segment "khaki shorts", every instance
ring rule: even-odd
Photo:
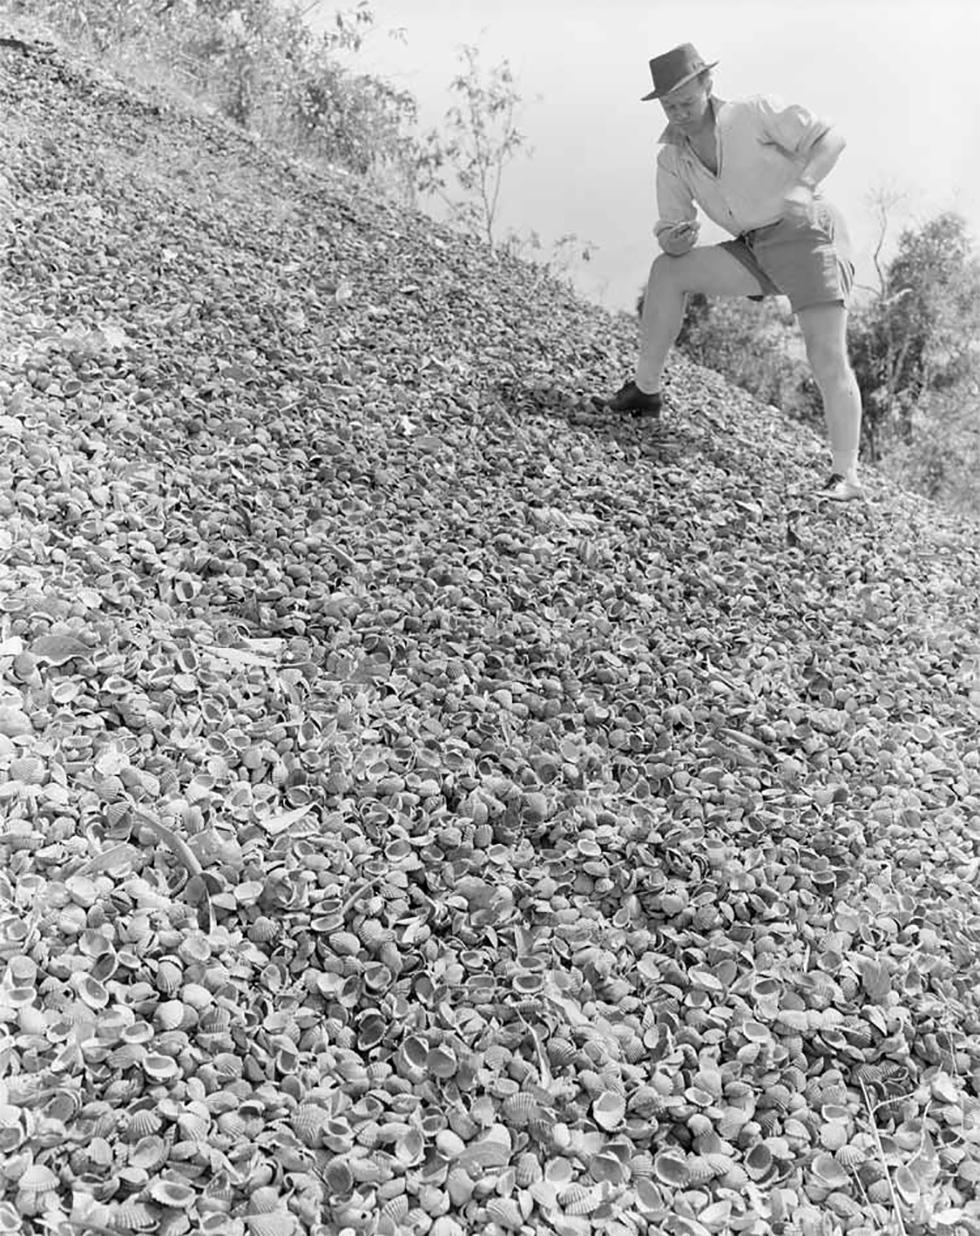
[[[743,234],[733,240],[722,242],[719,247],[727,251],[756,277],[765,296],[787,295],[794,312],[827,303],[846,303],[854,280],[854,265],[849,256],[846,231],[838,212],[826,202],[816,201],[807,220],[784,219]]]

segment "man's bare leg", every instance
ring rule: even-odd
[[[840,302],[803,309],[797,314],[804,337],[808,359],[821,394],[832,455],[834,473],[857,485],[858,479],[857,471],[862,409],[859,389],[847,355],[846,338],[847,310]]]
[[[762,290],[754,276],[735,257],[719,246],[706,246],[696,248],[681,256],[660,255],[653,262],[645,294],[641,326],[641,347],[635,381],[641,391],[652,393],[660,391],[662,373],[669,350],[675,341],[682,325],[687,293],[701,293],[709,296],[736,297],[762,294]]]

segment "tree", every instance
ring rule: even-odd
[[[501,189],[505,167],[523,150],[528,150],[525,136],[517,128],[516,119],[521,100],[509,63],[506,59],[483,74],[478,49],[468,44],[460,49],[462,68],[449,87],[457,99],[445,113],[447,139],[434,129],[428,132],[420,143],[414,166],[415,188],[423,194],[438,197],[447,207],[453,221],[462,229],[485,240],[491,250],[496,247]],[[447,171],[455,183],[451,188],[446,182]]]
[[[865,439],[871,459],[880,460],[890,441],[910,444],[914,430],[914,411],[926,395],[951,388],[971,375],[978,361],[974,342],[980,322],[980,263],[974,255],[964,219],[953,212],[944,212],[917,228],[906,228],[900,236],[896,255],[884,269],[879,266],[881,288],[872,301],[851,314],[850,352],[862,397]]]

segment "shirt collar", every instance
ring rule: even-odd
[[[658,140],[659,144],[667,144],[682,147],[688,142],[687,138],[673,123],[669,123],[661,134]],[[717,125],[721,109],[725,106],[725,102],[716,96],[711,94],[709,101]]]

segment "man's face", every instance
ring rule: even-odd
[[[711,86],[710,81],[702,81],[696,78],[664,96],[660,101],[669,122],[686,131],[696,130],[703,122],[707,113]]]

